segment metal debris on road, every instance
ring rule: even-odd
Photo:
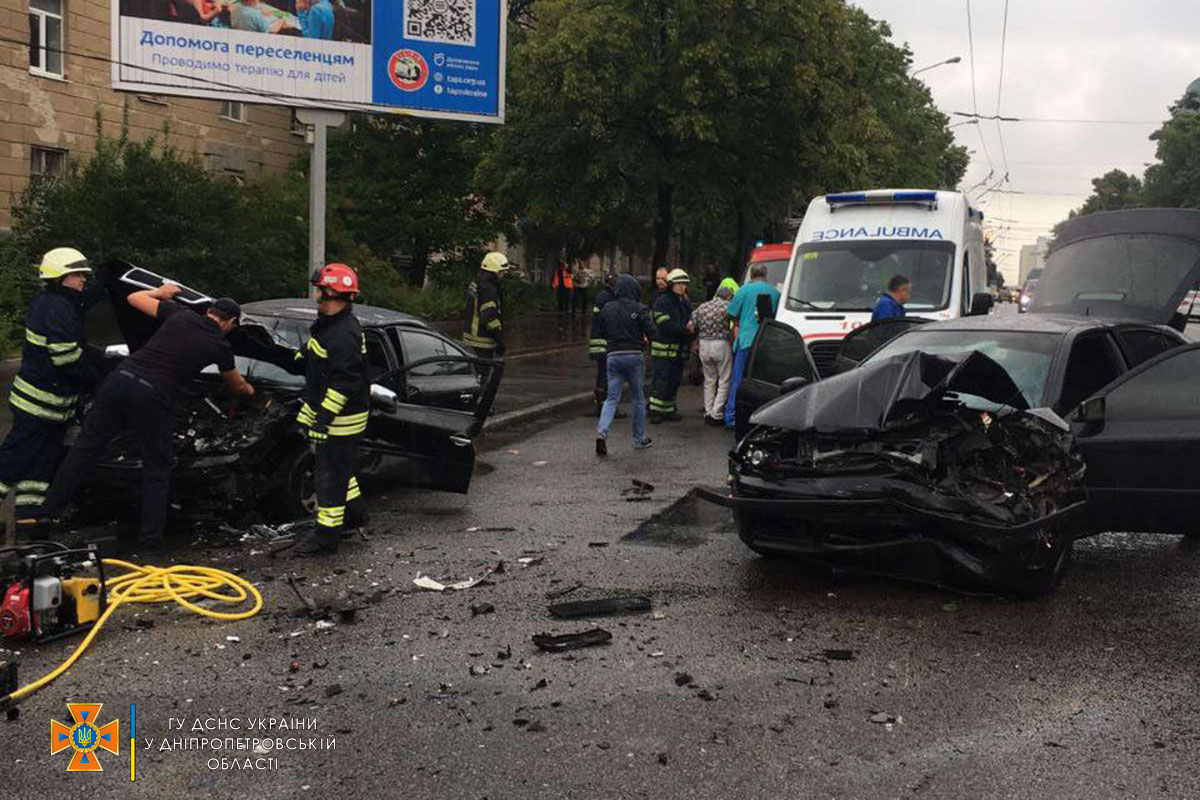
[[[651,610],[652,604],[650,599],[642,596],[619,596],[592,600],[570,601],[548,606],[548,611],[552,616],[565,619],[596,616],[609,614],[636,613],[647,612]]]
[[[653,484],[636,479],[631,479],[631,486],[621,491],[621,494],[627,502],[633,502],[642,501],[650,499],[649,495],[654,492],[655,488]]]
[[[575,633],[555,635],[545,633],[534,635],[531,640],[540,649],[552,652],[557,652],[605,644],[612,640],[612,633],[602,628],[593,628],[589,630]]]

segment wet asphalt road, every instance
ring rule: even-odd
[[[683,504],[645,540],[622,540],[698,484],[720,484],[729,440],[695,420],[651,429],[657,445],[644,453],[629,449],[628,422],[619,422],[605,462],[591,455],[591,420],[568,415],[492,441],[468,498],[399,490],[373,500],[373,535],[327,560],[269,559],[260,543],[227,541],[189,549],[180,560],[242,570],[262,587],[267,608],[249,622],[218,624],[161,608],[121,611],[79,666],[25,705],[19,722],[0,724],[0,777],[10,797],[241,797],[570,798],[880,798],[1107,798],[1200,796],[1195,754],[1200,731],[1196,678],[1200,549],[1177,538],[1109,534],[1080,545],[1072,571],[1054,596],[1033,604],[977,599],[882,580],[832,577],[755,556],[741,546],[720,514]],[[242,727],[219,735],[247,737],[245,719],[316,720],[304,737],[335,737],[335,750],[279,751],[277,770],[209,770],[209,758],[259,758],[250,752],[158,749],[161,738],[216,736],[190,730],[196,719],[240,720]],[[104,702],[101,724],[116,715],[128,737],[129,703],[137,703],[137,736],[155,750],[138,750],[138,782],[129,785],[127,740],[119,757],[102,752],[103,775],[66,774],[66,756],[47,753],[48,718],[67,719],[67,701]],[[633,592],[653,599],[655,613],[594,620],[614,634],[609,645],[561,654],[540,654],[529,641],[533,633],[584,630],[592,623],[553,620],[546,612],[546,593],[580,585],[567,599]],[[378,602],[360,598],[357,622],[318,631],[282,579],[294,574],[318,604],[343,592],[385,590]],[[413,587],[417,574],[452,580],[470,578],[502,559],[505,568],[486,585],[440,594]],[[24,676],[34,677],[64,657],[70,645],[54,644],[20,654]],[[627,503],[619,493],[635,477],[655,484],[652,500]],[[680,408],[695,413],[698,395],[687,389]],[[829,660],[826,649],[851,650],[852,660]],[[184,734],[168,729],[170,717],[186,718]],[[496,610],[474,616],[470,607],[482,602]]]

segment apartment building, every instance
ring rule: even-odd
[[[304,127],[296,125],[290,108],[156,95],[118,93],[111,89],[110,4],[119,0],[0,0],[0,232],[11,227],[11,207],[33,175],[57,173],[65,169],[69,159],[87,159],[94,150],[97,111],[102,117],[105,135],[117,135],[127,107],[131,137],[139,140],[161,133],[167,124],[172,145],[184,152],[197,154],[209,168],[240,180],[283,170],[305,149]]]

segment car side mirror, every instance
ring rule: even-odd
[[[1104,422],[1105,418],[1105,397],[1093,397],[1084,401],[1079,407],[1075,413],[1074,417],[1075,421],[1086,424],[1099,424]]]
[[[994,304],[994,299],[990,293],[983,292],[974,294],[972,298],[970,315],[972,316],[989,314]]]
[[[373,406],[388,411],[395,411],[398,406],[398,397],[395,392],[379,384],[371,384],[370,389],[370,396]]]
[[[808,378],[801,376],[796,376],[784,380],[780,387],[780,395],[786,395],[810,383]]]

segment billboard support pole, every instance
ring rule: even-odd
[[[346,118],[344,112],[303,108],[296,111],[298,121],[312,128],[312,142],[313,146],[309,175],[310,193],[309,216],[309,267],[305,277],[306,284],[310,275],[324,265],[325,259],[326,181],[326,158],[329,127],[338,128]],[[310,295],[315,296],[315,287],[310,287]]]

